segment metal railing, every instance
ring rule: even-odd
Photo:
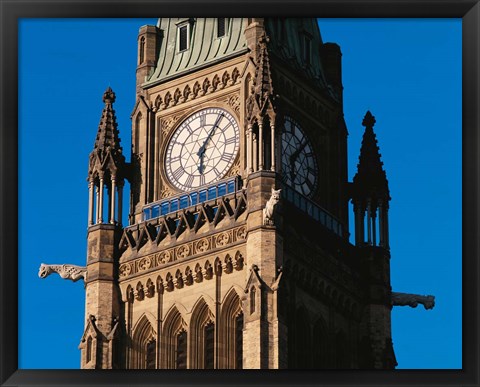
[[[231,178],[221,180],[211,185],[205,186],[190,192],[176,195],[172,197],[151,203],[143,207],[143,221],[149,220],[172,213],[182,209],[215,199],[241,190],[242,186],[242,181],[239,175]]]
[[[306,197],[296,191],[290,187],[284,184],[282,192],[282,196],[288,201],[301,210],[306,213],[324,226],[328,229],[343,238],[344,232],[343,227],[336,217],[331,214],[315,203]]]

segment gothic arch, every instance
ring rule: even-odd
[[[289,335],[288,339],[293,341],[289,346],[289,368],[302,368],[307,369],[312,367],[312,357],[311,328],[310,317],[306,307],[302,305],[303,306],[298,307],[295,313],[294,320],[294,335]],[[292,353],[290,353],[290,348],[292,349]]]
[[[239,292],[233,286],[223,299],[219,325],[220,340],[223,344],[223,346],[219,348],[219,368],[234,369],[242,368],[243,356],[243,314]]]
[[[321,316],[316,322],[313,329],[313,368],[318,369],[323,369],[328,368],[328,362],[329,358],[328,353],[329,346],[328,339],[328,328],[326,322]]]
[[[133,331],[132,340],[132,347],[131,362],[132,368],[139,369],[146,369],[149,364],[151,367],[151,362],[146,361],[152,356],[151,351],[154,350],[153,357],[154,357],[153,364],[153,368],[155,367],[156,351],[156,334],[146,314],[144,314],[136,323]],[[151,346],[153,342],[155,345]]]
[[[209,367],[211,364],[210,360],[213,360],[213,344],[207,341],[208,338],[206,333],[211,324],[215,324],[215,318],[208,305],[202,296],[196,303],[192,311],[190,322],[190,336],[189,340],[190,348],[190,364],[189,368],[194,369],[201,369]]]
[[[163,326],[162,339],[162,347],[161,354],[162,352],[161,362],[162,368],[169,369],[173,369],[178,368],[178,338],[180,334],[187,333],[187,326],[176,306],[172,306],[166,315]]]

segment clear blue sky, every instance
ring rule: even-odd
[[[396,307],[392,313],[392,335],[399,368],[461,368],[461,122],[461,20],[383,19],[320,19],[320,27],[324,41],[339,43],[342,49],[345,116],[349,132],[349,179],[355,174],[363,129],[361,122],[366,111],[371,110],[377,121],[375,128],[391,191],[390,229],[392,286],[394,291],[436,295],[435,309]],[[42,281],[37,275],[40,262],[85,265],[88,192],[86,180],[89,154],[92,149],[103,105],[102,93],[110,85],[118,97],[115,106],[123,146],[128,159],[130,147],[130,116],[135,100],[136,38],[140,25],[155,24],[156,19],[116,19],[48,20],[22,19],[19,28],[19,368],[80,368],[80,352],[78,348],[84,325],[84,290],[82,282],[72,283],[53,275]]]

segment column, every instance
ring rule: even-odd
[[[264,146],[263,141],[263,124],[261,121],[258,125],[259,129],[258,148],[258,168],[259,170],[263,170],[264,160],[264,154],[263,150]]]
[[[274,123],[271,123],[271,166],[271,171],[275,171],[275,159],[276,155],[275,140],[275,127]]]
[[[367,203],[367,223],[368,241],[368,245],[372,245],[372,227],[371,208],[371,203],[370,198]]]
[[[253,172],[252,163],[252,125],[248,123],[247,134],[247,172],[249,173]]]
[[[96,223],[103,223],[103,207],[104,187],[104,180],[103,175],[101,178],[100,176],[99,192],[98,211],[98,222]]]
[[[258,170],[258,149],[257,138],[256,133],[253,133],[252,131],[252,135],[253,153],[253,170],[254,172]]]
[[[387,249],[389,249],[389,233],[388,214],[388,203],[386,203],[385,202],[383,211],[384,225],[384,247]]]
[[[96,223],[99,223],[100,215],[100,191],[99,186],[97,186],[95,187],[96,191]]]
[[[384,218],[383,203],[380,199],[378,202],[378,209],[379,229],[379,246],[385,247],[384,246],[385,241],[384,224]]]
[[[123,181],[120,181],[118,185],[118,220],[117,220],[119,225],[122,226],[122,219],[123,195],[123,185],[124,185]]]
[[[375,246],[376,246],[376,214],[377,210],[376,207],[374,207],[371,214],[372,224],[372,245]]]
[[[93,179],[90,179],[89,182],[89,196],[88,215],[88,226],[94,225],[93,224],[93,219],[94,215],[93,211],[94,209],[93,205],[94,197],[94,184]]]
[[[111,193],[110,218],[110,222],[111,224],[115,224],[115,208],[116,188],[116,183],[115,176],[112,176],[111,183]]]

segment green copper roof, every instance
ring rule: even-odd
[[[247,50],[246,42],[244,34],[246,18],[227,18],[226,34],[222,37],[217,38],[217,18],[159,18],[157,25],[161,32],[159,59],[153,72],[145,83],[146,85],[163,81],[185,73],[239,54]],[[187,25],[189,30],[188,38],[188,49],[179,52],[178,43],[178,28],[183,25]]]
[[[266,32],[270,39],[269,47],[269,51],[300,72],[304,73],[308,78],[313,79],[318,86],[328,87],[327,82],[325,78],[320,56],[320,48],[323,43],[317,19],[313,18],[265,18],[265,24]],[[305,38],[310,41],[310,56],[309,63],[306,62],[304,50]]]

